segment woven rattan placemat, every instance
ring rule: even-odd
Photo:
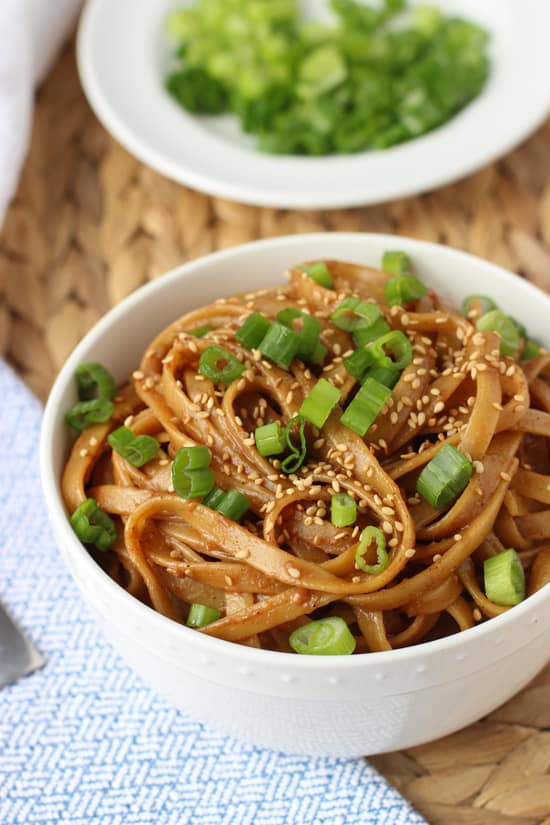
[[[72,43],[58,62],[39,94],[31,147],[17,196],[9,211],[0,242],[0,350],[41,398],[45,398],[57,370],[82,335],[106,310],[144,282],[157,277],[175,265],[211,251],[261,237],[324,230],[383,231],[437,241],[472,252],[513,270],[550,291],[550,120],[532,138],[501,161],[456,184],[427,195],[375,207],[318,212],[294,212],[248,207],[205,196],[172,183],[134,160],[111,139],[92,114],[79,87]],[[489,717],[455,735],[425,746],[371,760],[417,807],[433,825],[550,825],[550,671],[549,667],[524,692]]]

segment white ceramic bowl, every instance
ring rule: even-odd
[[[530,334],[550,344],[548,325],[550,299],[525,281],[493,265],[441,246],[390,236],[358,234],[321,234],[277,238],[231,249],[188,263],[136,292],[107,314],[88,334],[66,362],[52,390],[44,415],[41,445],[42,480],[51,520],[64,558],[86,600],[112,643],[145,681],[175,705],[205,723],[252,743],[291,752],[349,757],[409,747],[449,733],[485,715],[521,689],[550,659],[550,585],[497,619],[453,636],[407,649],[345,657],[307,657],[253,649],[210,638],[171,621],[131,597],[102,571],[75,537],[68,522],[59,488],[59,479],[70,442],[63,415],[75,400],[73,373],[79,363],[92,360],[105,363],[120,382],[130,374],[151,339],[161,328],[188,310],[222,296],[278,282],[289,264],[306,259],[329,257],[378,265],[385,248],[402,248],[411,255],[416,268],[426,282],[458,303],[466,293],[482,291],[491,295],[500,306],[528,324]]]

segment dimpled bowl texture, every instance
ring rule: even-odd
[[[182,266],[139,290],[108,313],[85,337],[64,365],[52,390],[44,416],[41,441],[42,481],[50,517],[62,555],[85,599],[112,644],[146,682],[169,701],[202,722],[248,742],[288,752],[347,757],[406,748],[446,735],[489,713],[528,683],[550,658],[550,585],[499,617],[467,631],[440,640],[400,650],[345,657],[301,656],[255,649],[210,638],[164,617],[126,593],[95,563],[70,529],[60,491],[60,478],[71,440],[63,415],[75,401],[74,370],[80,362],[99,361],[111,370],[119,383],[125,381],[138,364],[147,345],[160,330],[185,312],[221,297],[282,282],[285,270],[295,262],[331,257],[378,267],[385,249],[403,249],[411,256],[416,273],[429,285],[458,305],[465,294],[482,291],[527,325],[531,335],[549,345],[550,299],[524,280],[486,262],[442,246],[392,236],[337,233],[274,238],[216,253]]]

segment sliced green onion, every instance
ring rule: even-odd
[[[333,281],[327,266],[324,262],[317,262],[306,265],[301,265],[297,268],[305,273],[317,283],[324,288],[331,289],[333,288]]]
[[[136,435],[127,426],[121,426],[108,435],[108,442],[112,449],[135,467],[140,467],[152,460],[157,454],[159,447],[157,440],[151,436],[147,435]]]
[[[371,378],[392,389],[400,378],[400,371],[394,368],[381,365],[376,365],[368,370],[361,378],[360,382],[362,385],[367,378]]]
[[[209,347],[202,352],[199,361],[199,370],[200,374],[217,383],[229,384],[240,376],[245,369],[245,365],[229,352],[221,347],[215,345]]]
[[[476,327],[479,331],[484,332],[493,331],[499,334],[500,338],[500,354],[507,356],[511,356],[515,354],[519,348],[521,341],[521,337],[518,331],[516,324],[502,312],[499,310],[491,310],[476,321]]]
[[[300,338],[295,332],[282,324],[278,322],[273,322],[266,334],[258,346],[258,348],[262,354],[283,368],[288,369],[300,346]]]
[[[484,560],[484,581],[486,597],[496,604],[506,606],[516,605],[525,598],[525,573],[517,552],[513,549],[508,549]]]
[[[370,348],[363,347],[356,350],[349,356],[346,357],[343,362],[345,368],[349,374],[358,379],[362,378],[368,368],[372,366],[375,362],[372,352],[371,352]]]
[[[527,360],[531,358],[537,357],[540,353],[541,349],[540,345],[534,340],[529,338],[525,340],[524,347],[521,356],[521,360]]]
[[[210,325],[206,324],[196,328],[189,333],[196,338],[201,338],[205,336],[212,328]]]
[[[236,331],[235,335],[235,339],[249,349],[256,349],[268,331],[270,326],[270,322],[265,316],[258,312],[253,312]]]
[[[410,272],[411,268],[410,260],[407,254],[401,251],[387,251],[383,253],[382,262],[382,270],[387,273],[396,276],[402,276],[407,274]]]
[[[327,353],[327,347],[325,346],[319,341],[316,346],[314,351],[310,359],[310,363],[317,365],[321,365],[323,363]]]
[[[397,370],[401,371],[411,363],[413,355],[412,346],[407,336],[402,331],[394,330],[378,338],[369,348],[375,362],[379,366],[392,367]]]
[[[74,428],[81,431],[95,423],[104,423],[110,419],[114,409],[114,405],[111,401],[100,398],[86,401],[77,402],[66,415],[66,421]]]
[[[215,476],[213,471],[208,468],[199,469],[188,471],[184,471],[180,469],[176,461],[177,452],[172,467],[172,481],[175,492],[181,497],[185,499],[202,498],[208,494],[213,488],[215,481]]]
[[[208,625],[218,620],[221,616],[220,610],[198,603],[193,603],[190,607],[186,625],[193,628],[200,628]]]
[[[178,472],[183,471],[189,471],[208,467],[211,461],[211,454],[209,449],[203,445],[192,446],[180,448],[175,455],[174,460],[178,467]]]
[[[340,422],[363,437],[391,395],[391,390],[372,378],[367,378],[341,417]]]
[[[298,334],[299,338],[299,344],[296,356],[304,361],[310,361],[314,356],[319,342],[321,325],[319,320],[311,315],[298,309],[290,308],[279,311],[277,317],[277,321]],[[301,330],[294,329],[293,321],[302,318],[302,326]]]
[[[305,418],[301,415],[297,415],[290,419],[285,429],[285,435],[286,443],[291,453],[281,462],[281,468],[284,473],[289,474],[296,472],[301,467],[305,460],[307,452],[307,444],[305,436]],[[292,427],[296,422],[298,426],[299,447],[295,445],[292,439]]]
[[[76,508],[70,518],[71,526],[78,537],[83,543],[93,544],[100,550],[106,552],[111,548],[117,537],[117,532],[114,522],[108,514],[101,509],[93,498],[88,498]]]
[[[403,306],[426,295],[427,289],[425,285],[414,276],[403,275],[384,282],[384,293],[387,305],[392,306],[398,305]]]
[[[355,564],[357,568],[367,573],[376,574],[383,572],[386,568],[388,564],[389,558],[386,548],[386,539],[385,535],[379,528],[372,526],[367,526],[362,532],[355,556]],[[377,563],[369,565],[365,561],[364,556],[374,540],[376,545]]]
[[[320,331],[321,327],[320,320],[307,313],[303,313],[302,329],[299,334],[299,346],[297,352],[297,357],[302,360],[308,362],[312,360],[315,356],[320,339]]]
[[[283,452],[286,444],[285,431],[278,421],[257,427],[254,434],[257,451],[263,456],[266,457],[279,454]]]
[[[355,330],[352,336],[355,344],[359,347],[376,340],[383,335],[391,331],[390,327],[387,323],[384,318],[381,317],[370,326],[366,328],[362,328]]]
[[[464,299],[461,305],[461,314],[468,318],[474,311],[477,316],[483,315],[492,310],[497,308],[497,306],[491,298],[482,294],[471,294]]]
[[[416,490],[429,504],[438,509],[454,501],[467,485],[473,473],[472,463],[451,444],[446,444],[423,469],[417,481]]]
[[[294,630],[289,637],[289,644],[296,653],[308,655],[349,655],[353,653],[357,644],[354,637],[345,621],[340,617],[335,616],[310,622]]]
[[[526,338],[527,332],[525,325],[511,316],[508,316],[508,318],[512,323],[515,327],[521,339],[522,338]]]
[[[231,489],[225,493],[224,497],[216,504],[215,510],[222,515],[234,521],[238,522],[250,508],[250,501],[247,496],[235,489]]]
[[[299,414],[319,429],[323,427],[332,411],[340,399],[342,394],[341,390],[336,387],[325,379],[321,378],[317,382],[302,403]]]
[[[331,320],[334,325],[343,330],[349,332],[353,332],[356,330],[371,327],[381,316],[381,311],[377,305],[360,299],[356,297],[350,297],[343,300],[331,315]]]
[[[342,527],[351,525],[355,523],[357,516],[357,504],[354,498],[345,493],[337,493],[331,496],[331,523],[337,527]]]
[[[203,498],[202,503],[203,505],[207,506],[211,509],[216,510],[219,504],[225,496],[225,491],[215,485],[210,492]]]
[[[92,362],[79,365],[75,371],[75,375],[79,400],[84,401],[92,399],[96,397],[102,399],[110,400],[116,395],[116,382],[112,375],[100,364],[96,362]]]

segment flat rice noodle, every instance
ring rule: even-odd
[[[366,611],[359,607],[355,607],[355,617],[361,633],[365,640],[369,651],[374,651],[391,650],[392,648],[387,636],[384,622],[383,613],[378,611]]]
[[[537,554],[533,562],[528,579],[528,596],[535,592],[550,584],[550,546],[538,548]]]

